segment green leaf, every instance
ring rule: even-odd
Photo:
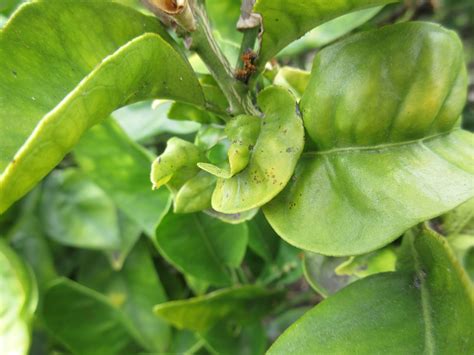
[[[363,0],[353,1],[345,0],[337,1],[315,0],[302,1],[296,0],[258,0],[253,10],[262,15],[263,21],[263,29],[262,42],[258,60],[260,69],[269,60],[289,44],[302,36],[307,32],[317,26],[332,19],[350,12],[393,2],[397,0]]]
[[[296,103],[294,98],[286,89],[275,87],[270,87],[261,92],[258,97],[258,104],[266,116],[261,121],[260,133],[254,147],[247,167],[238,174],[228,179],[218,179],[217,185],[212,197],[212,206],[217,211],[230,214],[249,210],[264,205],[279,193],[289,181],[299,158],[303,150],[303,143],[304,132],[301,120],[296,113]]]
[[[227,319],[216,324],[208,331],[201,335],[206,342],[206,347],[214,354],[239,355],[257,355],[265,353],[267,342],[264,329],[260,322],[254,322],[241,326],[232,319]]]
[[[268,354],[294,354],[327,353],[348,354],[361,353],[368,354],[384,352],[389,353],[457,353],[462,354],[474,351],[474,343],[472,335],[472,315],[474,304],[474,295],[472,287],[468,285],[465,274],[461,269],[444,239],[426,230],[415,238],[409,237],[408,244],[415,269],[390,273],[377,274],[356,282],[319,304],[290,327],[271,347]]]
[[[223,122],[217,116],[207,110],[188,104],[184,103],[177,102],[172,104],[168,113],[168,117],[173,120],[186,121],[191,121],[204,124],[217,123]]]
[[[265,261],[270,262],[274,259],[277,253],[279,246],[280,239],[276,233],[272,229],[261,212],[257,216],[248,223],[249,229],[249,246],[254,252],[265,260]]]
[[[197,163],[205,159],[202,151],[193,144],[179,138],[175,137],[169,139],[165,151],[152,163],[151,177],[151,181],[155,190],[166,184],[175,194],[183,184],[198,173]]]
[[[251,157],[251,154],[258,138],[261,127],[261,119],[257,117],[245,115],[241,115],[234,118],[228,122],[225,128],[225,133],[228,139],[231,143],[227,150],[228,162],[225,168],[220,168],[208,163],[203,163],[197,164],[200,168],[214,175],[227,179],[235,175],[247,167]]]
[[[309,285],[318,293],[325,298],[337,292],[341,289],[345,287],[350,283],[358,279],[357,277],[353,276],[336,274],[335,269],[347,259],[343,257],[329,257],[319,254],[307,252],[305,254],[303,265],[303,269],[305,277]]]
[[[443,232],[447,235],[466,234],[474,236],[474,198],[473,198],[459,206],[455,209],[442,216],[441,215],[441,220]]]
[[[27,354],[31,342],[30,327],[33,316],[37,306],[38,296],[35,280],[31,271],[7,244],[0,239],[0,341],[2,353],[9,354]]]
[[[87,355],[108,354],[134,353],[140,348],[131,334],[131,330],[122,313],[108,302],[106,298],[100,294],[75,282],[61,278],[49,287],[44,296],[43,319],[46,326],[55,338],[74,353]]]
[[[75,247],[105,250],[114,250],[120,248],[120,243],[117,212],[115,205],[101,189],[76,169],[71,168],[66,170],[58,170],[52,173],[46,181],[44,187],[41,204],[41,217],[45,232],[54,240],[62,244]]]
[[[116,250],[104,251],[112,267],[116,270],[120,270],[123,266],[125,260],[128,256],[130,252],[139,239],[142,233],[142,228],[137,224],[129,218],[122,212],[119,209],[117,215],[118,222],[120,245]]]
[[[169,326],[152,313],[153,306],[158,302],[166,302],[166,295],[154,267],[152,259],[144,244],[137,244],[128,257],[121,271],[114,271],[107,265],[106,260],[95,255],[82,264],[79,276],[80,282],[106,296],[112,304],[122,311],[138,334],[141,344],[150,351],[164,352],[170,341],[171,332]]]
[[[361,278],[369,276],[373,274],[385,272],[394,271],[397,259],[395,251],[391,246],[371,253],[348,258],[334,257],[329,257],[318,254],[307,252],[304,259],[303,268],[306,279],[313,289],[319,293],[324,297],[326,297],[335,293],[349,284]]]
[[[174,199],[174,213],[191,213],[205,210],[211,207],[211,199],[216,183],[216,177],[207,173],[202,171],[183,184],[177,193]]]
[[[273,84],[284,87],[288,89],[292,92],[295,97],[300,98],[303,94],[309,82],[310,78],[310,73],[306,71],[299,69],[291,67],[284,67],[279,70],[277,74],[273,80]]]
[[[472,134],[455,127],[465,101],[466,78],[461,45],[455,34],[436,25],[424,23],[402,23],[354,36],[321,51],[316,57],[311,80],[301,102],[305,126],[318,151],[305,154],[299,163],[294,177],[283,193],[263,208],[267,219],[280,236],[295,246],[321,254],[338,256],[362,254],[379,248],[389,243],[416,224],[446,212],[472,197],[474,192],[474,142]]]
[[[249,221],[257,214],[259,210],[258,208],[242,212],[231,214],[227,214],[216,211],[211,208],[203,211],[203,212],[226,223],[233,224],[239,224],[244,222]]]
[[[25,5],[20,8],[0,33],[0,92],[2,111],[0,118],[1,133],[0,143],[0,213],[34,187],[71,150],[85,131],[102,120],[119,107],[149,98],[162,97],[185,101],[200,105],[204,104],[204,97],[198,81],[185,57],[170,43],[171,39],[156,19],[117,4],[106,2],[55,1],[51,2],[37,2]]]
[[[113,116],[129,137],[135,141],[143,143],[149,141],[152,137],[167,133],[175,135],[184,135],[196,132],[200,125],[194,122],[177,122],[168,118],[168,112],[171,106],[171,102],[163,102],[157,105],[156,102],[145,101],[124,107],[114,112]]]
[[[158,305],[153,309],[157,315],[166,320],[179,329],[188,329],[199,332],[203,332],[207,331],[220,321],[226,319],[232,319],[239,324],[251,322],[261,317],[271,310],[279,296],[277,292],[268,290],[255,286],[244,286],[218,290],[206,295],[185,300],[173,301]]]
[[[74,150],[74,156],[82,169],[115,203],[128,217],[142,228],[149,236],[153,235],[157,225],[169,209],[170,199],[169,193],[165,189],[158,191],[152,192],[149,182],[149,168],[153,158],[150,153],[137,144],[131,141],[115,121],[107,118],[103,123],[92,128],[81,140]]]
[[[379,13],[384,6],[380,6],[352,12],[334,19],[319,26],[309,32],[301,38],[292,43],[281,52],[278,56],[294,56],[299,54],[302,52],[314,49],[328,44],[347,34],[365,23]]]
[[[212,284],[222,286],[231,284],[231,276],[229,268],[235,268],[239,266],[244,256],[248,239],[248,232],[246,224],[231,225],[201,213],[197,214],[177,214],[169,213],[163,220],[156,230],[155,242],[161,254],[179,270],[196,278],[207,281]]]

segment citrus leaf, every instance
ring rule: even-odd
[[[17,11],[0,33],[0,92],[2,111],[0,115],[0,172],[0,213],[25,194],[55,166],[78,141],[85,131],[102,120],[119,107],[148,98],[163,97],[186,101],[199,105],[203,104],[204,98],[198,81],[185,57],[170,43],[171,39],[155,19],[120,5],[108,2],[95,2],[55,1],[26,4]]]
[[[74,149],[74,156],[80,167],[106,194],[127,217],[137,224],[149,235],[153,235],[157,225],[169,209],[170,201],[170,193],[165,189],[152,192],[149,181],[149,167],[153,160],[153,156],[139,145],[133,142],[113,119],[108,119],[89,130],[82,138],[79,143]]]
[[[84,174],[74,168],[64,170],[57,170],[52,173],[45,182],[40,207],[40,213],[45,232],[52,239],[64,245],[77,247],[104,250],[118,250],[121,244],[119,230],[117,210],[112,200]]]
[[[396,0],[361,0],[353,1],[345,0],[337,1],[315,0],[304,1],[294,0],[258,0],[253,10],[262,15],[263,21],[263,31],[261,47],[258,60],[260,69],[269,60],[289,44],[296,40],[315,27],[332,19],[350,12],[380,5],[396,2]]]
[[[178,269],[196,278],[207,281],[215,285],[231,285],[230,268],[234,268],[239,266],[244,256],[248,239],[248,232],[246,224],[231,225],[201,213],[197,214],[177,214],[169,213],[163,220],[156,230],[155,242],[161,254]]]
[[[271,87],[261,92],[258,97],[258,103],[265,115],[261,122],[260,133],[252,150],[248,165],[239,173],[228,179],[218,179],[217,185],[212,198],[212,205],[215,210],[225,213],[236,213],[248,210],[264,205],[279,193],[289,181],[303,149],[304,132],[302,123],[296,112],[296,102],[293,96],[283,88]]]
[[[474,310],[474,295],[472,287],[467,282],[467,277],[460,267],[445,240],[430,231],[425,230],[415,237],[409,236],[407,242],[414,269],[374,275],[356,282],[319,304],[291,326],[271,347],[268,354],[293,354],[328,353],[347,354],[362,353],[366,354],[383,352],[390,353],[471,353],[474,349],[474,341],[472,335],[472,314]]]
[[[0,341],[2,352],[6,354],[27,354],[31,340],[30,327],[33,316],[37,306],[38,298],[38,292],[36,288],[36,283],[32,272],[7,244],[0,239]]]
[[[93,255],[82,264],[79,274],[79,280],[82,284],[99,292],[108,298],[110,303],[119,308],[130,321],[131,326],[135,328],[138,338],[143,346],[150,351],[164,352],[169,344],[171,335],[170,326],[155,316],[152,311],[154,305],[158,302],[165,302],[167,298],[162,285],[154,267],[152,259],[144,244],[139,243],[135,246],[126,260],[121,270],[115,271],[108,266],[106,260]]]
[[[461,45],[455,34],[436,25],[425,23],[403,23],[356,35],[321,51],[316,58],[310,83],[302,99],[301,104],[305,126],[317,149],[314,153],[305,154],[298,164],[294,177],[283,193],[263,208],[270,223],[280,236],[295,246],[321,254],[339,256],[367,253],[388,244],[414,225],[442,214],[472,197],[474,193],[474,139],[471,133],[460,130],[456,125],[466,98],[466,76]]]
[[[257,286],[244,286],[218,290],[206,295],[185,300],[173,301],[157,305],[154,309],[155,314],[166,320],[179,329],[188,329],[199,332],[203,332],[207,331],[218,322],[222,320],[232,318],[238,323],[253,321],[271,310],[273,305],[273,301],[277,300],[279,296],[275,291],[270,291]]]
[[[44,324],[61,343],[74,353],[89,355],[98,354],[114,354],[135,352],[140,348],[131,334],[131,330],[123,314],[116,308],[102,295],[75,282],[66,279],[60,278],[49,287],[44,295],[43,316]]]

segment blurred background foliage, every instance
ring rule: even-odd
[[[141,342],[151,349],[166,349],[170,352],[183,352],[192,349],[196,353],[219,353],[219,347],[240,349],[260,352],[268,345],[260,341],[266,337],[271,342],[289,325],[320,299],[313,289],[323,296],[334,292],[345,285],[369,274],[359,275],[356,266],[364,265],[362,269],[376,272],[393,269],[395,261],[391,247],[356,259],[330,258],[308,254],[304,259],[301,251],[288,245],[276,236],[259,213],[248,225],[248,246],[239,275],[231,274],[231,278],[239,280],[250,278],[265,286],[284,286],[288,291],[285,302],[280,304],[264,321],[265,329],[256,324],[239,333],[236,324],[218,324],[205,335],[204,341],[188,331],[170,330],[150,314],[141,312],[161,300],[177,300],[203,294],[214,289],[209,283],[180,272],[161,256],[148,238],[139,238],[147,233],[118,209],[104,191],[78,171],[75,156],[69,155],[44,183],[0,217],[0,237],[6,237],[17,252],[34,267],[40,289],[59,275],[78,281],[96,291],[107,295],[109,301],[126,314],[138,314],[131,326],[143,331]],[[457,32],[464,43],[466,64],[469,72],[469,94],[463,117],[463,126],[474,132],[474,0],[405,0],[398,4],[365,10],[346,15],[318,27],[283,50],[267,67],[264,77],[272,82],[279,67],[291,66],[310,71],[314,56],[322,48],[350,34],[398,22],[419,20],[436,22]],[[113,114],[117,124],[133,142],[127,144],[131,151],[144,148],[151,154],[161,154],[169,137],[176,136],[192,142],[201,125],[192,118],[207,115],[210,123],[213,119],[208,113],[166,101],[148,101],[122,108]],[[240,13],[240,0],[207,0],[210,18],[215,27],[215,35],[231,63],[237,62],[242,34],[235,31],[235,25]],[[53,342],[44,330],[40,321],[35,327],[31,354],[63,352],[64,348]],[[0,0],[0,28],[23,1],[13,0]],[[194,54],[189,59],[196,70],[206,75],[207,69]],[[115,0],[120,3],[147,12],[138,0]],[[155,287],[152,303],[137,290]],[[150,331],[160,335],[165,342],[153,345],[154,338]],[[56,286],[58,294],[67,286],[67,282]],[[93,233],[110,236],[105,239],[95,238]],[[134,262],[137,258],[143,262],[138,270]],[[71,211],[81,218],[80,222],[69,217],[74,216]],[[120,296],[125,293],[131,296],[127,301]],[[159,276],[147,277],[158,270]],[[202,76],[207,83],[212,86],[208,77]],[[81,310],[77,308],[75,317],[80,316]],[[323,271],[313,276],[314,269]],[[340,274],[333,275],[336,266]],[[69,288],[75,292],[80,293],[80,289]],[[103,312],[112,312],[106,306]],[[56,307],[47,303],[41,306]],[[97,245],[98,240],[106,244]],[[38,205],[42,212],[37,214]],[[142,273],[146,276],[137,278]]]

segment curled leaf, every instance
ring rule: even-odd
[[[156,189],[167,183],[171,190],[175,191],[183,185],[188,180],[198,173],[199,171],[196,164],[203,159],[202,152],[193,144],[178,138],[174,137],[167,141],[167,146],[164,152],[152,163],[151,180],[153,184],[153,188]]]
[[[227,153],[228,157],[228,162],[224,168],[205,163],[197,164],[200,168],[218,177],[225,178],[230,178],[244,169],[248,164],[250,160],[251,154],[257,140],[260,130],[261,123],[259,118],[252,116],[242,115],[234,118],[226,124],[225,132],[231,143]]]
[[[302,123],[296,112],[296,100],[286,89],[275,87],[269,87],[258,95],[258,103],[264,114],[264,119],[260,119],[260,132],[253,148],[246,147],[251,153],[248,164],[242,171],[228,179],[219,178],[213,195],[212,205],[215,210],[225,213],[235,213],[249,210],[263,205],[277,195],[289,181],[303,149],[304,139],[304,132]],[[234,137],[241,137],[242,133],[246,135],[245,142],[252,142],[258,131],[252,120],[247,116],[242,120],[252,122],[245,130],[232,126],[231,132]],[[240,147],[238,138],[235,147],[239,147],[238,160],[233,164],[240,169],[247,159],[243,156],[248,153],[244,146]]]

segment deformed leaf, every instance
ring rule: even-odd
[[[153,156],[139,145],[131,141],[125,133],[113,119],[108,119],[89,130],[82,138],[74,150],[74,156],[80,167],[107,195],[121,210],[128,217],[137,224],[149,235],[153,235],[156,227],[168,210],[170,203],[170,193],[165,189],[152,192],[149,183],[149,171]]]
[[[319,304],[291,326],[271,347],[268,354],[292,354],[335,353],[339,354],[370,353],[457,353],[462,354],[471,353],[474,349],[474,341],[472,335],[472,316],[474,309],[474,295],[472,287],[468,284],[466,275],[460,267],[444,239],[427,230],[414,237],[409,235],[407,242],[413,269],[374,275],[356,282]]]
[[[168,142],[165,151],[152,163],[151,179],[154,190],[166,184],[173,192],[177,192],[180,187],[187,181],[199,172],[197,165],[198,162],[205,159],[202,151],[192,143],[186,141],[176,137],[172,137]]]
[[[250,322],[257,319],[270,311],[279,297],[279,293],[256,286],[244,286],[218,290],[206,295],[185,300],[173,301],[165,303],[155,306],[154,311],[157,315],[166,320],[179,329],[188,329],[199,332],[204,332],[208,330],[220,321],[226,319],[231,319],[240,324]]]
[[[304,155],[298,165],[294,177],[283,193],[263,208],[270,223],[280,236],[295,246],[326,255],[354,255],[369,252],[391,242],[412,226],[446,212],[474,195],[474,139],[471,133],[460,130],[456,125],[466,98],[466,73],[460,41],[453,32],[444,29],[437,25],[425,23],[403,23],[356,35],[323,50],[316,57],[310,82],[301,102],[305,126],[316,147],[316,151]]]
[[[60,278],[48,288],[44,296],[42,316],[44,323],[54,336],[58,340],[73,353],[88,355],[103,354],[136,353],[140,348],[132,334],[132,331],[126,319],[120,311],[109,303],[106,297],[84,286],[69,280]]]
[[[203,163],[197,164],[200,168],[218,177],[224,178],[228,179],[240,172],[248,165],[254,147],[260,132],[261,122],[260,118],[246,115],[242,115],[234,118],[228,122],[225,128],[225,134],[227,135],[227,139],[231,142],[227,152],[228,158],[228,166],[223,169],[207,163]]]
[[[184,55],[180,53],[164,29],[155,18],[148,17],[132,9],[111,2],[41,1],[22,6],[13,16],[0,33],[0,103],[2,110],[0,117],[0,213],[25,194],[55,166],[78,141],[85,131],[102,120],[118,107],[149,98],[162,97],[185,101],[200,105],[204,105],[204,97],[198,81]]]
[[[35,280],[31,271],[7,244],[2,240],[0,240],[0,341],[2,354],[27,354],[31,340],[30,328],[32,319],[38,303],[38,293]]]
[[[335,1],[319,0],[299,1],[301,0],[258,0],[253,10],[262,15],[263,21],[263,29],[262,42],[258,60],[260,69],[269,60],[289,44],[300,37],[313,28],[336,17],[358,10],[398,1],[396,0],[360,0],[356,1],[348,0]]]
[[[212,199],[212,205],[215,210],[225,213],[236,213],[248,210],[264,205],[279,193],[289,181],[299,158],[303,150],[304,139],[304,129],[300,118],[296,112],[296,102],[293,96],[283,88],[271,87],[261,92],[258,97],[258,103],[265,116],[261,121],[260,133],[255,144],[252,148],[249,164],[241,172],[228,179],[219,178]],[[256,131],[252,125],[250,132],[253,137]]]
[[[203,171],[202,171],[184,183],[179,190],[174,198],[174,213],[191,213],[205,210],[211,207],[211,200],[213,191],[215,187],[216,181],[215,177]]]
[[[231,285],[231,279],[230,268],[235,268],[239,266],[244,256],[248,239],[248,232],[246,224],[231,225],[202,213],[188,214],[177,214],[169,213],[163,220],[156,230],[155,242],[161,254],[179,270],[196,278],[204,280],[214,285]]]

